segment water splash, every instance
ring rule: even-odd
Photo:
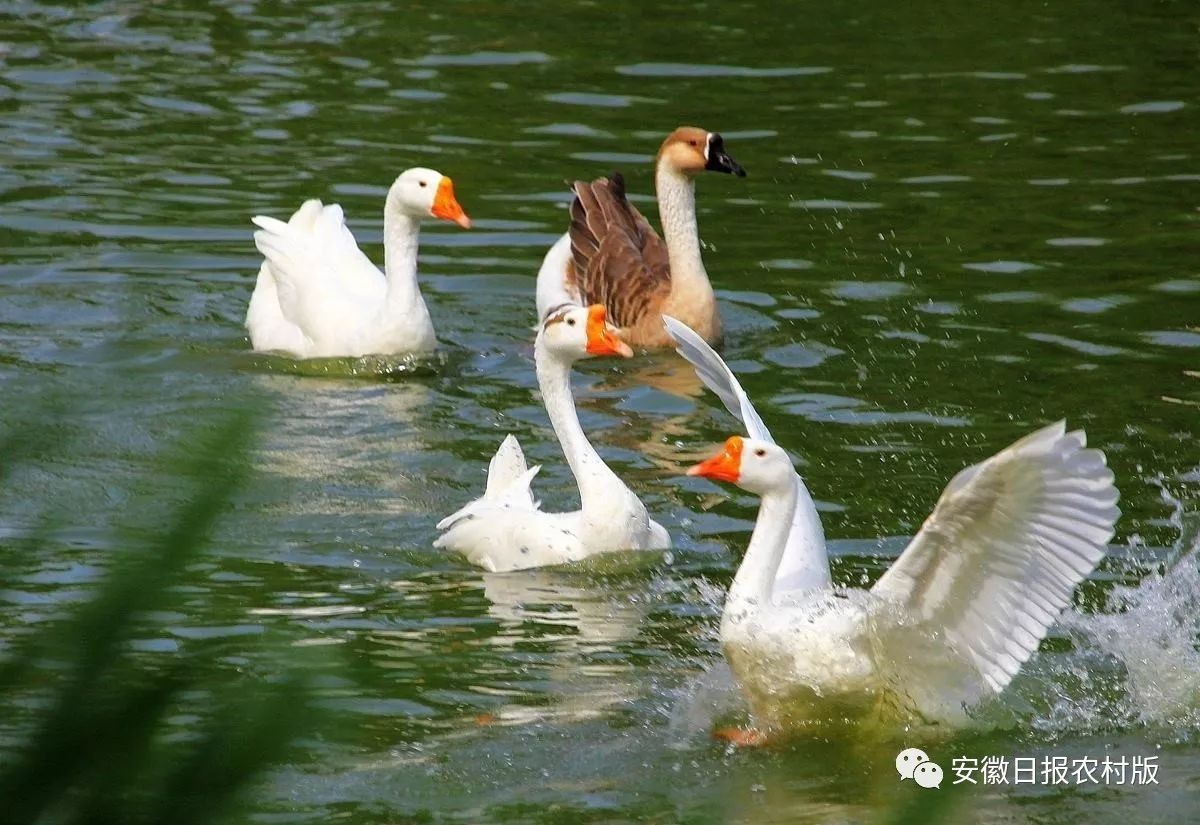
[[[1155,554],[1159,560],[1150,574],[1145,574],[1146,549],[1136,535],[1129,540],[1131,549],[1139,550],[1124,556],[1118,578],[1138,584],[1112,586],[1098,611],[1067,610],[1046,649],[1027,663],[1008,690],[970,710],[971,726],[976,731],[995,730],[1030,731],[1036,740],[1143,729],[1179,742],[1200,740],[1200,551],[1200,512],[1172,493],[1161,479],[1154,482],[1172,512],[1168,522],[1179,536],[1170,548]],[[706,735],[720,721],[748,721],[750,713],[724,660],[712,663],[679,689],[669,710],[669,741],[681,747]],[[699,601],[718,614],[725,589],[705,582],[698,589]],[[718,646],[716,622],[704,634],[713,647]],[[1180,478],[1186,483],[1200,480],[1199,470]]]
[[[1159,482],[1162,498],[1172,509],[1170,524],[1179,532],[1177,541],[1155,571],[1145,577],[1135,586],[1116,585],[1109,593],[1103,610],[1096,615],[1070,614],[1062,622],[1087,652],[1087,674],[1076,671],[1091,707],[1075,702],[1075,714],[1110,721],[1120,719],[1135,725],[1169,729],[1178,739],[1187,740],[1200,735],[1200,553],[1200,511],[1188,512],[1184,503]]]

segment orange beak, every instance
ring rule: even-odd
[[[602,305],[597,304],[589,307],[588,311],[586,352],[591,355],[613,355],[628,358],[633,355],[632,349],[623,341],[616,336],[615,331],[606,321],[606,308]]]
[[[726,442],[721,452],[714,456],[688,469],[687,475],[705,477],[713,480],[737,483],[740,476],[740,466],[743,448],[743,439],[738,436],[732,436]]]
[[[444,175],[438,185],[433,205],[430,213],[435,217],[455,223],[465,229],[470,228],[471,221],[455,197],[452,180]]]

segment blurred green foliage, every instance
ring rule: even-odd
[[[126,543],[132,548],[117,555],[89,600],[26,635],[7,640],[6,656],[0,663],[0,706],[33,708],[14,741],[0,742],[0,807],[5,825],[198,824],[236,820],[239,794],[284,756],[292,737],[312,728],[316,720],[305,668],[291,663],[267,679],[220,664],[216,647],[193,639],[175,652],[139,652],[133,642],[144,637],[153,612],[177,608],[182,599],[178,587],[186,568],[201,557],[215,525],[248,472],[255,423],[248,414],[236,413],[219,422],[204,422],[176,449],[168,471],[185,476],[193,493],[156,536]],[[34,416],[11,426],[0,442],[0,493],[13,468],[62,448],[62,442],[46,439],[44,422]],[[22,558],[37,558],[64,514],[44,513],[40,527],[21,546]],[[1,553],[0,574],[10,581],[15,553]]]

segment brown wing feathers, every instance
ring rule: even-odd
[[[575,196],[570,207],[571,221],[569,232],[571,241],[572,255],[577,272],[586,273],[590,259],[598,252],[600,240],[604,234],[603,221],[603,212],[593,188],[607,182],[604,178],[592,184],[580,181],[572,185]]]
[[[575,197],[571,205],[570,237],[572,250],[572,265],[567,275],[569,281],[573,278],[585,303],[603,303],[608,310],[611,322],[621,327],[633,325],[669,291],[669,262],[665,246],[646,220],[626,199],[624,180],[620,173],[591,182],[576,182],[573,186]]]

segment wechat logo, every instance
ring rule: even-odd
[[[943,778],[943,770],[939,765],[931,761],[926,753],[918,748],[907,748],[898,754],[895,761],[896,768],[901,780],[912,779],[920,786],[924,788],[939,788]]]

